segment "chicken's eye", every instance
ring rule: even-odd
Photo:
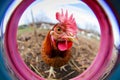
[[[58,31],[61,31],[60,27],[59,29],[58,27]]]
[[[62,33],[62,29],[60,27],[56,27],[55,30],[58,34],[61,34]]]

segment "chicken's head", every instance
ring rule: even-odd
[[[56,24],[50,32],[51,38],[52,44],[53,42],[54,47],[57,47],[55,48],[61,50],[59,51],[64,51],[70,49],[72,46],[74,40],[75,40],[77,32],[78,29],[74,18],[73,19],[73,15],[72,15],[68,17],[68,12],[67,10],[65,14],[63,13],[63,9],[61,13],[57,12],[56,15],[56,19],[60,22]]]

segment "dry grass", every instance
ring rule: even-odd
[[[80,74],[88,68],[92,62],[95,57],[99,47],[99,40],[98,40],[94,38],[89,38],[85,37],[85,34],[84,36],[80,35],[81,36],[78,36],[79,45],[77,44],[74,45],[72,49],[73,54],[72,52],[73,57],[70,62],[66,66],[67,71],[60,71],[60,69],[58,68],[54,70],[58,73],[56,73],[56,78],[53,79],[63,80],[67,80],[76,76]],[[17,39],[18,45],[18,49],[22,58],[28,67],[36,73],[41,76],[47,78],[48,76],[48,74],[44,72],[49,69],[49,66],[44,63],[41,59],[41,54],[40,52],[41,44],[48,31],[49,30],[45,30],[37,29],[37,39],[39,40],[36,40],[36,37],[34,35],[34,31],[28,32],[27,32],[23,34],[20,33],[20,34]],[[19,30],[18,33],[19,35]]]

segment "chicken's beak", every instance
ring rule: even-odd
[[[73,37],[69,36],[68,39],[68,41],[72,41],[74,44],[79,45],[79,41],[77,36]]]
[[[68,40],[73,41],[71,42],[76,42],[77,40],[77,39],[76,35],[74,35],[70,32],[68,36]]]
[[[76,42],[77,38],[76,40],[76,37],[68,36],[67,40],[68,38],[68,41]]]

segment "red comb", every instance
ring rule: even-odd
[[[68,17],[68,13],[67,9],[65,14],[64,15],[63,10],[62,8],[61,13],[57,12],[56,13],[56,19],[62,24],[66,25],[67,30],[71,31],[74,35],[75,34],[77,33],[77,27],[75,19],[73,18],[73,14],[70,15],[70,17]]]

